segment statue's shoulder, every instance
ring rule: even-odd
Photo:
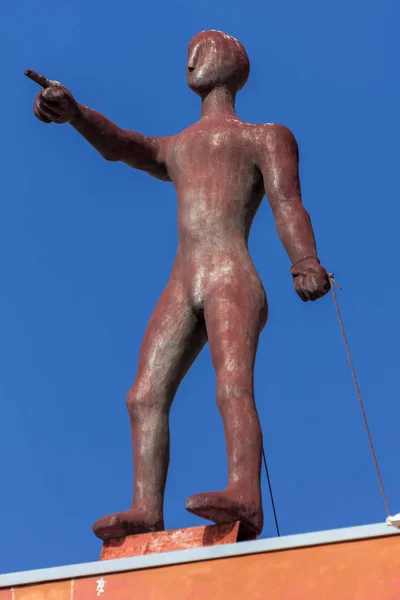
[[[294,136],[291,130],[286,126],[281,124],[275,123],[263,123],[251,125],[257,130],[257,134],[261,136],[266,137],[277,139],[281,139],[285,140],[294,139]]]
[[[263,123],[259,124],[249,125],[253,130],[253,134],[257,149],[257,152],[261,152],[263,154],[266,152],[275,152],[278,147],[289,152],[297,152],[297,143],[294,135],[288,127],[284,125],[276,123]]]

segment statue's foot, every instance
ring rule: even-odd
[[[260,498],[255,500],[233,491],[225,490],[227,491],[203,493],[190,496],[187,500],[186,505],[186,509],[191,513],[219,524],[236,521],[240,521],[251,528],[258,533],[262,532],[263,524],[263,512]]]
[[[135,507],[130,510],[125,512],[117,513],[105,516],[96,521],[93,526],[93,531],[97,537],[103,540],[124,537],[130,535],[160,531],[164,531],[164,522],[162,517],[148,514],[144,509]]]

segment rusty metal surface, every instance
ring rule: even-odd
[[[228,458],[228,486],[222,491],[197,494],[186,500],[189,511],[218,523],[240,520],[260,532],[263,526],[260,479],[262,436],[254,398],[253,372],[259,336],[267,320],[267,301],[264,289],[248,251],[248,238],[252,222],[265,193],[271,205],[279,235],[291,261],[295,289],[303,301],[316,300],[329,290],[329,279],[318,259],[314,236],[309,216],[302,203],[298,173],[298,149],[293,135],[285,126],[269,123],[255,125],[241,121],[235,111],[235,96],[246,82],[249,72],[249,62],[245,49],[235,38],[218,31],[205,31],[194,37],[188,50],[187,81],[191,89],[201,97],[201,119],[180,133],[169,137],[149,137],[120,128],[95,111],[76,102],[72,94],[62,85],[31,71],[26,74],[43,87],[34,104],[35,115],[43,122],[70,123],[108,160],[118,160],[174,185],[177,191],[179,244],[170,279],[152,315],[143,340],[136,377],[127,399],[132,431],[134,462],[134,496],[130,510],[104,517],[95,523],[94,532],[99,538],[106,539],[164,529],[163,501],[169,458],[169,411],[180,382],[208,340],[217,381],[216,399],[224,424]]]

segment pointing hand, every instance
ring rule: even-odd
[[[26,70],[25,75],[43,88],[36,98],[33,109],[35,116],[44,123],[48,123],[53,122],[59,124],[63,124],[71,121],[75,119],[79,116],[79,108],[77,103],[69,90],[57,81],[51,80],[40,74],[30,70]]]

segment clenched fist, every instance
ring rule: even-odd
[[[324,267],[320,264],[318,259],[313,257],[307,257],[298,261],[292,266],[291,271],[294,281],[295,290],[300,297],[304,302],[317,300],[328,292],[331,286],[330,279],[328,274]]]
[[[77,103],[68,89],[58,82],[47,78],[31,70],[24,71],[26,76],[43,87],[43,88],[36,98],[33,109],[35,116],[44,123],[48,123],[53,122],[59,124],[67,123],[76,119],[79,115],[79,108]]]

